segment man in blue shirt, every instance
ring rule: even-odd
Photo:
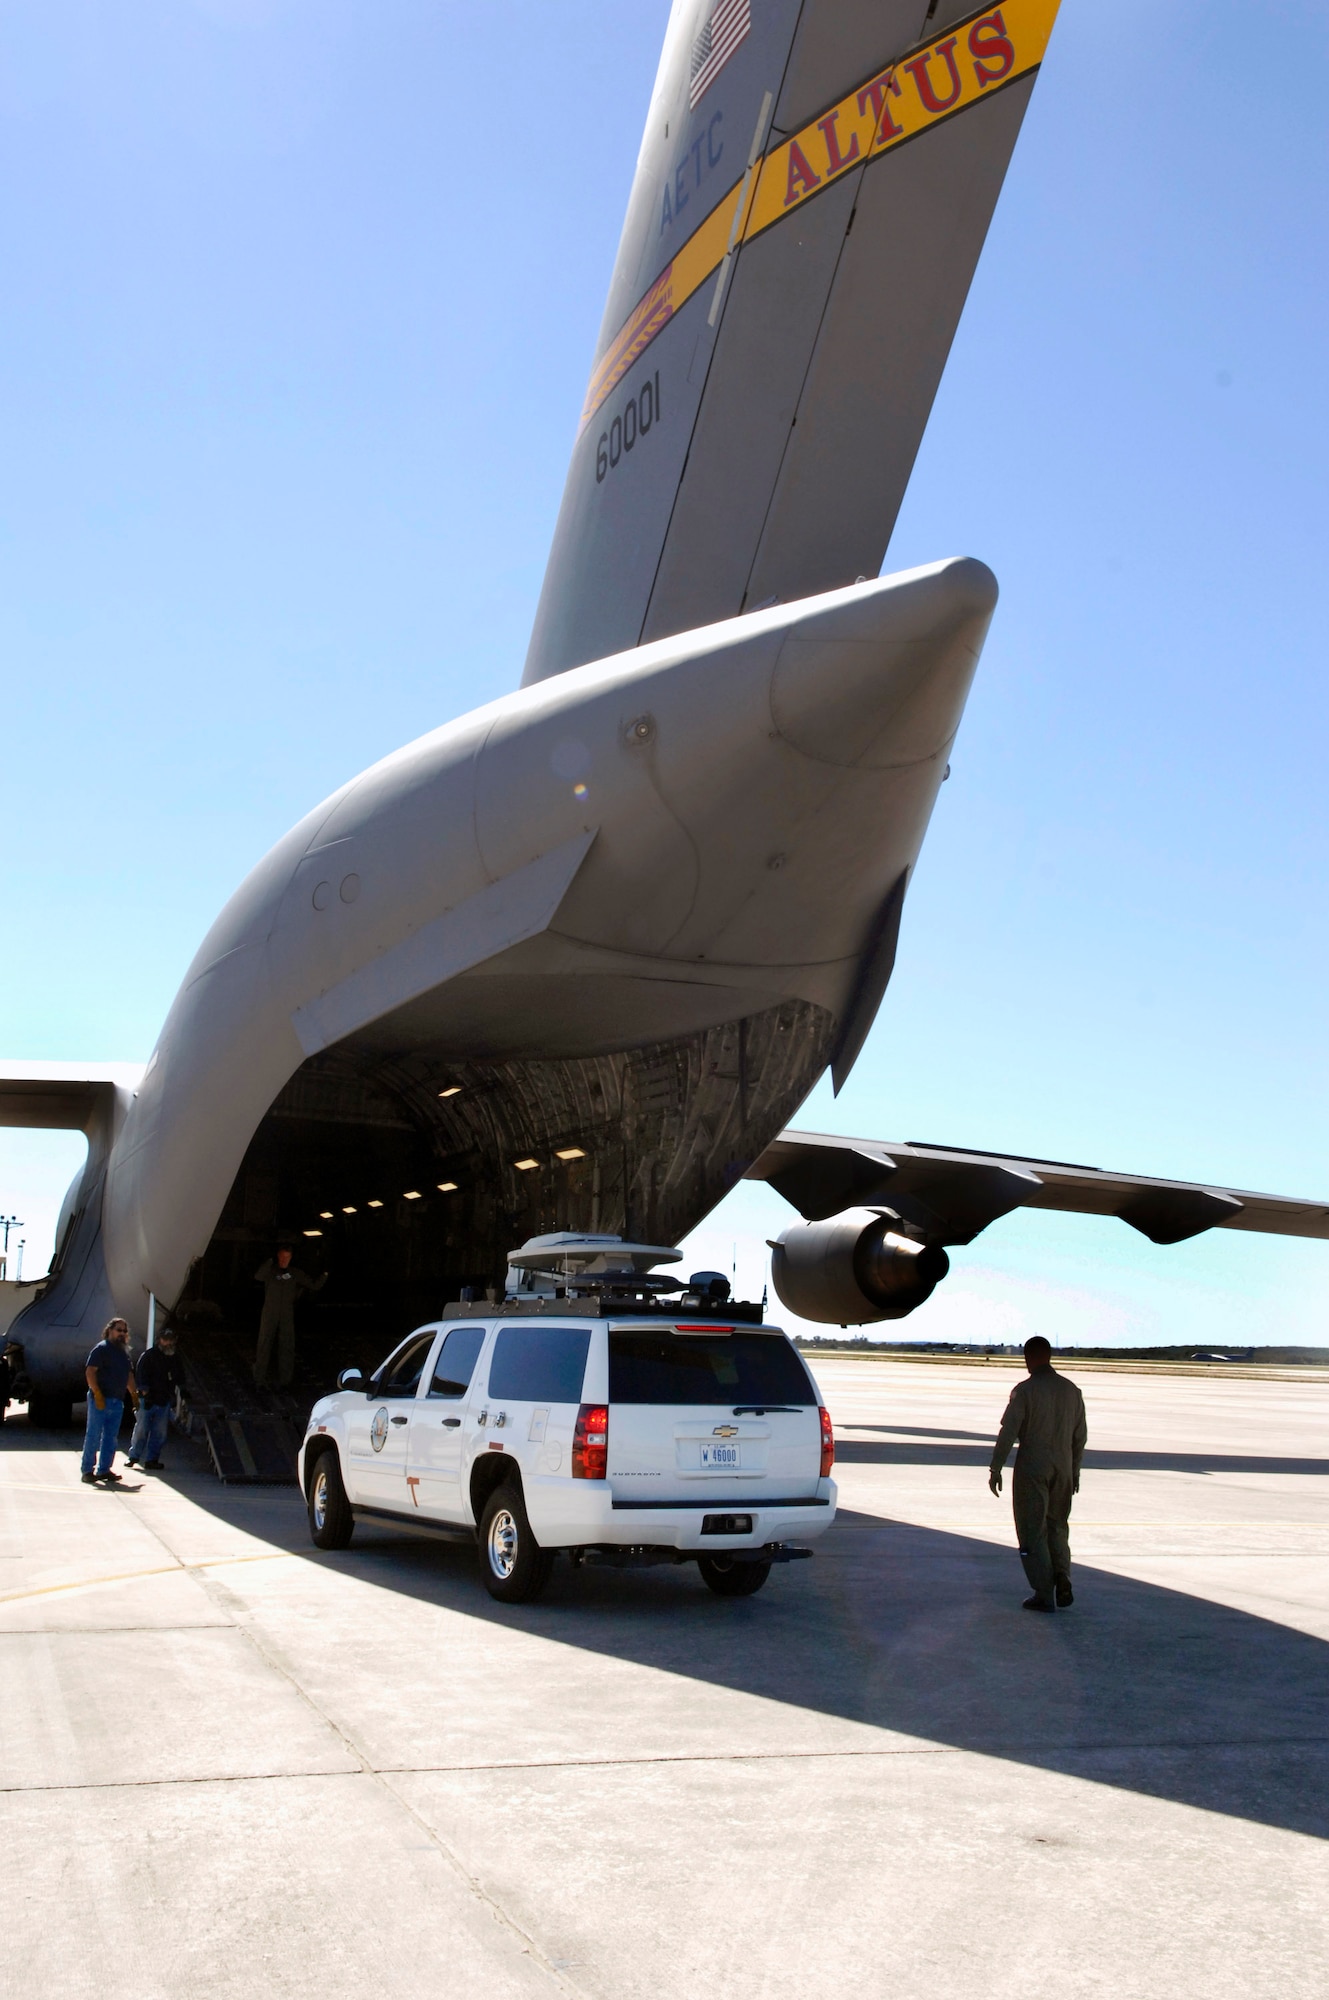
[[[116,1317],[107,1322],[102,1339],[88,1355],[85,1372],[88,1387],[87,1420],[81,1472],[83,1483],[118,1483],[121,1476],[112,1469],[126,1392],[137,1410],[139,1399],[129,1353],[129,1328],[124,1318]]]

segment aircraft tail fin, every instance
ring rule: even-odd
[[[1012,0],[981,9],[928,0],[675,0],[526,665],[526,683],[655,638],[876,575],[880,566],[1060,0]]]

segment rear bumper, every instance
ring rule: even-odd
[[[597,1544],[568,1550],[574,1565],[586,1564],[619,1567],[642,1567],[660,1564],[684,1565],[717,1550],[693,1551],[652,1544],[633,1545]],[[809,1548],[786,1543],[768,1543],[757,1547],[735,1547],[718,1551],[734,1563],[762,1563],[768,1566],[785,1564],[812,1558],[813,1551]]]
[[[838,1499],[834,1480],[820,1480],[815,1495],[803,1497],[752,1494],[719,1498],[711,1494],[692,1500],[659,1503],[614,1496],[613,1482],[527,1481],[526,1501],[536,1536],[545,1547],[611,1546],[661,1548],[700,1553],[757,1548],[774,1543],[806,1543],[821,1536],[834,1520]],[[717,1531],[716,1524],[737,1516],[751,1523],[740,1533]]]

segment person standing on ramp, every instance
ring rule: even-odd
[[[1022,1603],[1026,1611],[1049,1612],[1072,1605],[1068,1524],[1073,1495],[1078,1489],[1087,1431],[1084,1401],[1078,1386],[1052,1369],[1050,1342],[1036,1335],[1023,1346],[1028,1377],[1012,1390],[992,1455],[988,1485],[995,1496],[1002,1492],[1002,1468],[1014,1443],[1019,1444],[1012,1480],[1013,1509],[1021,1559],[1033,1594]]]
[[[277,1350],[276,1381],[282,1388],[290,1385],[294,1374],[294,1310],[298,1298],[304,1291],[318,1291],[326,1281],[326,1272],[315,1278],[293,1265],[291,1248],[282,1246],[256,1270],[255,1281],[263,1285],[264,1293],[254,1371],[256,1386],[269,1384],[274,1343]]]

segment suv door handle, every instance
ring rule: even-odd
[[[443,1427],[450,1428],[460,1427],[461,1419],[456,1417],[447,1417],[442,1420]]]
[[[393,1415],[390,1422],[395,1426],[402,1426],[408,1424],[408,1418],[404,1415]]]

